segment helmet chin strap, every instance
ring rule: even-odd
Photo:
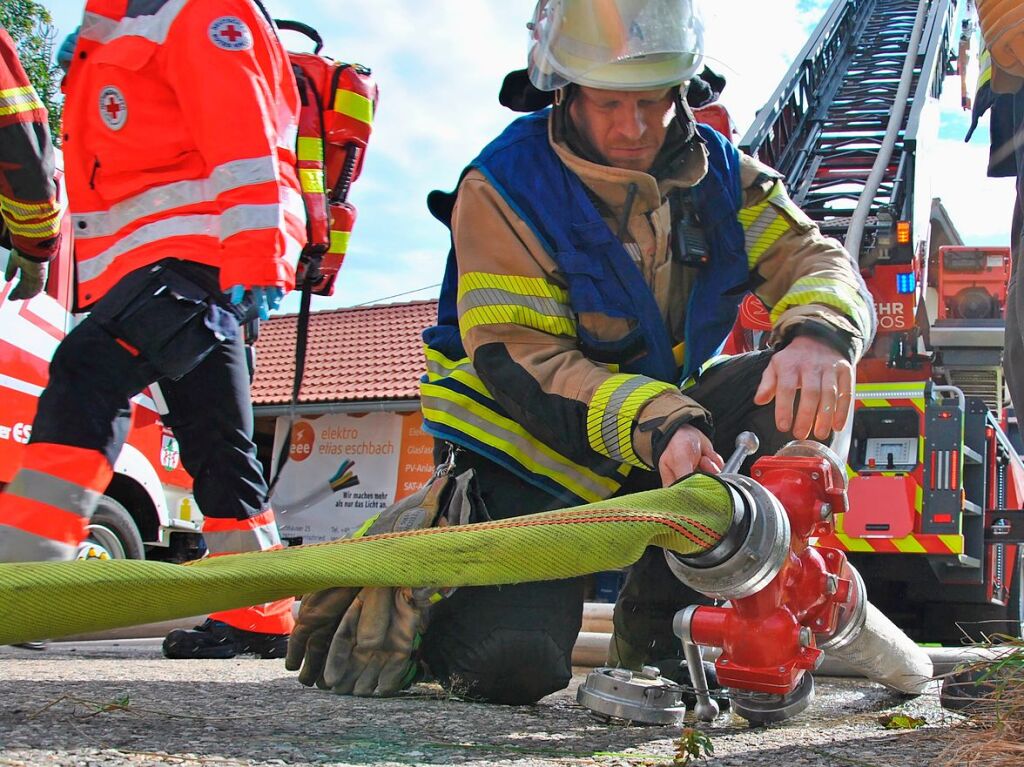
[[[673,99],[675,107],[675,113],[674,118],[683,130],[689,130],[693,122],[690,112],[686,102],[686,83],[674,87],[674,94]]]

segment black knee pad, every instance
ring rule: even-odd
[[[509,705],[531,704],[550,693],[565,688],[571,679],[571,653],[580,629],[583,593],[581,579],[509,586],[460,589],[450,598],[437,605],[421,647],[421,655],[436,679],[449,690],[470,699]]]
[[[451,648],[457,650],[440,658],[427,659],[428,664],[438,680],[445,688],[467,699],[505,705],[522,705],[534,703],[546,695],[565,688],[571,680],[571,648],[567,651],[557,643],[553,637],[540,630],[497,629],[476,645]]]

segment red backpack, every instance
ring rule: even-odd
[[[324,42],[316,30],[300,21],[274,20],[279,29],[299,32],[310,38],[315,46],[313,53],[288,53],[296,79],[301,102],[297,144],[298,174],[307,215],[307,244],[302,253],[296,285],[301,287],[308,278],[313,294],[332,295],[335,279],[344,259],[357,211],[347,200],[350,187],[360,174],[378,100],[378,90],[369,69],[361,65],[344,63],[319,54]]]

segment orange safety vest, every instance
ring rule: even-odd
[[[234,285],[294,287],[296,264],[306,239],[305,214],[296,172],[295,143],[299,106],[294,74],[270,23],[251,0],[167,0],[133,4],[123,0],[88,0],[70,71],[63,84],[65,95],[63,145],[76,248],[79,309],[91,305],[127,273],[169,256],[217,267],[224,290]]]

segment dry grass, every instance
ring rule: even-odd
[[[972,699],[970,707],[962,712],[970,718],[967,726],[952,730],[953,742],[945,749],[936,762],[937,767],[1021,767],[1024,763],[1024,640],[1001,637],[1002,643],[990,645],[995,649],[1005,650],[1006,654],[994,660],[973,664],[965,670],[978,673],[978,680],[985,688],[979,697]]]

